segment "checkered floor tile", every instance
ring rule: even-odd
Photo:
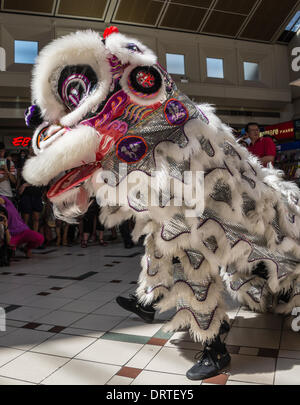
[[[187,332],[165,333],[163,329],[164,322],[173,314],[158,314],[152,324],[145,324],[136,316],[120,308],[115,301],[116,296],[135,292],[143,248],[124,249],[120,243],[112,243],[107,246],[89,246],[85,251],[78,246],[49,249],[45,252],[36,251],[31,260],[19,259],[0,273],[0,305],[5,311],[5,325],[0,328],[0,385],[12,384],[117,385],[249,385],[300,384],[300,336],[291,331],[288,319],[270,314],[255,314],[239,307],[227,297],[231,321],[231,330],[223,336],[231,356],[231,363],[227,370],[218,376],[201,381],[189,381],[184,374],[196,361],[195,357],[202,348],[200,344],[193,342]]]

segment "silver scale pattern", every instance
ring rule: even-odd
[[[175,283],[182,282],[186,283],[192,289],[193,293],[198,301],[203,301],[207,298],[208,290],[211,284],[211,280],[204,280],[200,282],[202,283],[196,283],[195,281],[188,279],[184,273],[184,269],[181,263],[175,263],[173,266],[173,278]],[[188,306],[191,308],[188,304],[184,306]]]
[[[170,220],[166,221],[164,221],[163,226],[161,232],[161,237],[166,241],[170,241],[185,233],[190,233],[191,229],[190,226],[185,223],[185,220],[183,215],[177,214]]]
[[[143,172],[150,176],[152,172],[156,170],[155,155],[155,149],[157,145],[163,142],[171,142],[176,144],[181,148],[186,147],[189,141],[184,132],[183,125],[179,126],[173,126],[168,123],[164,115],[164,104],[159,109],[155,111],[149,116],[139,123],[131,126],[126,135],[127,136],[140,136],[144,138],[148,146],[148,153],[141,161],[127,165],[128,174],[133,171],[138,170]],[[110,171],[114,174],[111,179],[109,178],[107,183],[114,188],[125,176],[119,174],[119,165],[121,162],[117,157],[114,149],[106,155],[102,161],[103,170]],[[173,96],[183,103],[188,110],[189,115],[189,119],[199,118],[200,114],[197,108],[188,97],[181,93],[176,91]],[[117,181],[113,181],[115,177]]]
[[[248,240],[252,246],[252,251],[247,261],[266,260],[267,266],[269,260],[273,261],[277,266],[277,275],[278,279],[281,279],[293,271],[296,265],[300,263],[300,260],[291,254],[286,253],[284,256],[278,253],[273,253],[267,246],[267,241],[265,237],[253,234],[250,234],[248,230],[242,226],[230,224],[229,222],[220,219],[214,211],[206,209],[201,217],[204,219],[211,219],[216,220],[220,225],[221,223],[227,238],[234,243],[242,239]]]
[[[178,263],[174,263],[173,266],[173,278],[174,282],[181,280],[186,280],[186,277],[184,273],[184,269],[181,263],[180,262]]]
[[[230,276],[231,276],[237,273],[237,271],[236,264],[234,263],[231,264],[226,267],[226,273]]]
[[[129,194],[128,196],[128,200],[129,206],[135,210],[135,211],[140,212],[148,211],[148,202],[144,195],[139,190],[134,197],[132,194]]]
[[[210,195],[214,200],[219,202],[223,202],[227,204],[231,207],[232,205],[232,195],[230,186],[223,181],[222,179],[218,179],[214,186],[212,193]]]
[[[227,157],[229,155],[235,157],[237,156],[241,161],[241,156],[239,154],[231,144],[227,142],[225,142],[222,146],[224,153]]]
[[[288,219],[290,223],[294,224],[295,222],[295,215],[294,214],[289,212],[288,215]]]
[[[210,250],[214,252],[217,250],[218,246],[217,240],[216,240],[215,236],[211,236],[209,237],[203,242],[206,247]]]
[[[256,182],[253,179],[249,177],[244,174],[246,172],[242,170],[240,172],[242,179],[246,181],[253,190],[256,186]]]
[[[293,286],[293,290],[292,295],[293,297],[297,295],[300,295],[300,284],[299,282],[297,283]]]
[[[195,270],[199,269],[201,265],[205,258],[199,251],[192,249],[189,249],[185,250],[185,252],[188,257],[189,261],[191,265]]]
[[[159,284],[148,286],[146,287],[145,292],[146,294],[150,294],[155,290],[158,288],[162,287],[166,290],[169,290],[169,287],[168,287],[162,283],[157,283]]]
[[[177,303],[177,309],[178,311],[183,310],[187,310],[193,314],[194,318],[198,325],[200,329],[205,330],[209,328],[214,316],[215,312],[215,310],[211,311],[213,312],[207,313],[205,314],[194,311],[184,299],[180,299]]]
[[[216,154],[215,153],[214,149],[211,143],[208,139],[203,136],[200,137],[199,142],[203,151],[210,157],[212,157]]]
[[[235,280],[230,282],[230,286],[233,291],[237,291],[245,284],[251,281],[254,277],[248,276],[243,278],[241,277]]]
[[[279,225],[279,215],[277,207],[276,206],[274,207],[275,211],[275,216],[272,222],[272,226],[275,231],[277,235],[278,242],[281,243],[283,240],[285,236],[285,235],[281,230],[280,226]]]
[[[147,254],[147,274],[150,276],[154,276],[158,273],[159,269],[159,263],[153,263],[154,261],[149,254],[148,256]]]
[[[260,303],[262,298],[264,286],[265,286],[265,283],[261,285],[259,284],[252,284],[250,288],[247,292],[250,297],[257,303]]]
[[[255,210],[256,206],[256,204],[255,200],[252,199],[247,193],[243,193],[242,195],[243,203],[242,207],[243,213],[247,216],[249,212]]]
[[[172,158],[168,156],[166,160],[168,164],[168,172],[170,176],[175,178],[183,182],[184,180],[184,172],[190,170],[190,160],[185,160],[181,162],[177,162]]]

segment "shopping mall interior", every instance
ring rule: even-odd
[[[82,218],[74,225],[55,218],[45,192],[41,192],[41,208],[36,217],[25,210],[26,202],[20,203],[19,181],[12,185],[12,199],[28,227],[43,234],[44,243],[28,252],[22,245],[13,251],[9,265],[1,262],[0,281],[0,385],[153,385],[192,386],[215,385],[300,385],[300,335],[290,328],[296,313],[289,316],[254,312],[229,297],[225,297],[230,328],[222,337],[231,356],[231,364],[215,376],[199,380],[187,379],[186,372],[195,362],[202,345],[194,341],[187,329],[166,332],[163,325],[175,314],[176,308],[156,314],[152,323],[144,322],[138,315],[120,307],[116,301],[117,297],[136,293],[144,251],[143,238],[134,243],[129,234],[134,224],[129,219],[126,229],[101,227],[97,222],[98,208],[93,211],[91,232],[85,231]],[[208,103],[214,105],[217,116],[229,126],[237,139],[244,135],[247,122],[258,123],[262,137],[271,137],[276,147],[275,167],[282,170],[285,179],[300,185],[300,0],[245,0],[0,0],[0,143],[16,170],[8,169],[15,177],[22,176],[21,155],[27,156],[34,130],[25,125],[24,112],[33,102],[31,90],[33,65],[40,51],[53,40],[80,30],[92,29],[101,35],[109,26],[116,26],[122,34],[139,40],[157,55],[159,64],[168,71],[179,89],[197,104]]]

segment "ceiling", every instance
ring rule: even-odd
[[[1,12],[7,12],[50,16],[60,18],[75,18],[100,21],[109,24],[126,24],[150,27],[154,28],[205,34],[238,39],[271,43],[280,42],[289,42],[291,38],[290,32],[283,30],[300,6],[300,0],[285,0],[281,1],[267,0],[128,0],[28,0],[1,0]]]

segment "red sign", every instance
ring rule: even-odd
[[[268,134],[273,136],[278,140],[280,140],[293,139],[295,134],[294,131],[294,125],[293,121],[287,121],[289,122],[280,123],[276,125],[265,126],[265,130],[262,135],[264,135]]]
[[[32,140],[30,139],[32,138],[28,137],[18,136],[20,137],[16,137],[12,139],[12,143],[14,146],[18,146],[27,147],[29,143]]]

